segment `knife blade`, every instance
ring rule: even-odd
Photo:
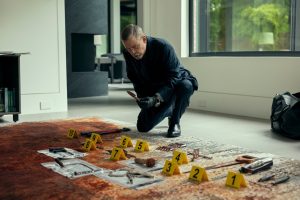
[[[272,185],[276,185],[286,182],[290,179],[290,176],[286,175],[283,176],[278,178],[274,180],[274,183],[273,181]]]
[[[129,188],[132,189],[137,189],[141,187],[150,185],[156,183],[163,181],[163,179],[158,179],[148,182],[143,183],[135,185]]]

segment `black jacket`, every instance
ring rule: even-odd
[[[192,76],[190,72],[181,65],[172,46],[166,41],[162,39],[147,36],[147,41],[146,52],[141,60],[137,60],[130,55],[128,51],[124,50],[123,52],[126,63],[127,75],[133,85],[138,97],[152,96],[157,93],[159,93],[163,100],[168,99],[172,93],[172,92],[178,81],[185,79],[189,79],[192,83],[196,91],[198,88],[198,84],[196,78]]]

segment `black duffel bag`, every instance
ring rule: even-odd
[[[272,107],[271,120],[271,126],[273,131],[287,137],[294,139],[300,139],[300,93],[290,94],[292,93],[286,92],[285,93],[276,95],[273,99]]]

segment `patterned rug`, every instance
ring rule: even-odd
[[[253,151],[235,146],[220,144],[210,141],[205,141],[198,138],[184,137],[169,139],[163,137],[164,133],[159,129],[154,130],[150,133],[138,133],[133,125],[117,122],[110,122],[96,118],[86,118],[84,119],[77,119],[42,122],[29,122],[8,126],[0,127],[1,158],[0,169],[0,199],[204,199],[223,200],[228,199],[232,200],[239,199],[253,200],[260,199],[283,199],[287,200],[299,199],[300,193],[300,161],[285,158],[270,154]],[[146,140],[149,144],[150,152],[135,153],[132,148],[126,148],[127,152],[137,157],[144,158],[152,157],[162,162],[172,157],[172,151],[162,151],[162,146],[176,143],[187,144],[181,149],[189,153],[194,149],[199,149],[200,153],[213,159],[201,158],[180,166],[181,175],[166,176],[161,173],[162,170],[153,171],[154,175],[163,179],[163,181],[138,190],[125,187],[110,181],[92,175],[74,179],[70,179],[60,175],[42,166],[41,163],[53,161],[55,159],[36,152],[51,147],[66,147],[82,152],[82,144],[86,138],[71,139],[67,138],[67,132],[69,128],[75,128],[78,132],[87,131],[109,130],[126,127],[132,131],[124,133],[111,133],[102,136],[103,142],[97,149],[90,152],[82,159],[92,164],[102,168],[113,170],[124,168],[124,161],[110,161],[110,155],[107,151],[118,145],[122,135],[130,136],[134,146],[138,138]],[[204,167],[235,160],[238,155],[250,155],[258,157],[272,157],[274,164],[272,168],[253,175],[249,174],[244,175],[247,185],[238,189],[225,186],[227,171],[238,171],[240,164],[211,170],[207,170],[209,181],[198,183],[188,180],[189,174],[183,172],[190,170],[193,165],[199,165]],[[268,174],[286,174],[290,176],[289,181],[278,185],[272,185],[272,181],[262,182],[256,182],[259,178]],[[192,156],[188,155],[189,161]]]

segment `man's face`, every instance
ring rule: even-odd
[[[144,55],[146,50],[146,46],[147,40],[146,36],[143,36],[139,38],[135,38],[134,36],[130,36],[126,41],[122,41],[123,44],[126,49],[134,58],[138,60],[142,59]]]

